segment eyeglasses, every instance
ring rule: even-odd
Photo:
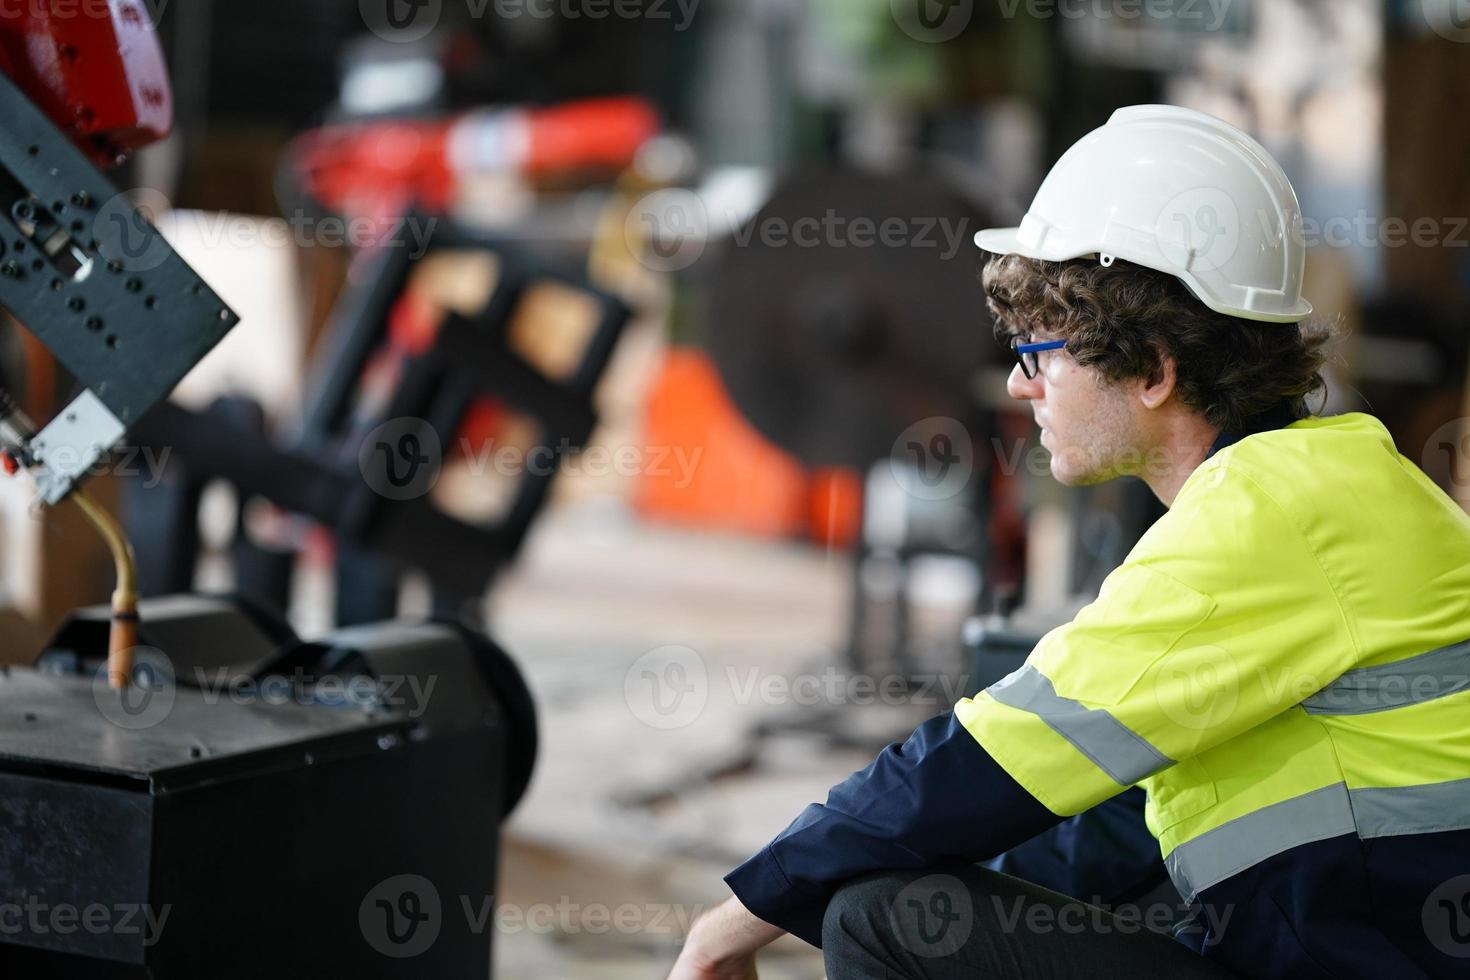
[[[1067,340],[1062,340],[1028,343],[1022,343],[1019,336],[1012,338],[1010,345],[1024,374],[1027,379],[1034,379],[1040,372],[1039,352],[1061,349],[1066,346]]]

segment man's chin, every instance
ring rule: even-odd
[[[1050,473],[1059,484],[1069,487],[1081,487],[1097,485],[1114,479],[1118,474],[1103,471],[1071,469],[1060,463],[1057,457],[1053,456],[1050,465]]]

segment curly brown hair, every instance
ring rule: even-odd
[[[997,338],[1002,344],[1040,329],[1068,341],[1067,352],[1077,363],[1098,368],[1108,381],[1156,377],[1165,354],[1175,362],[1179,397],[1212,425],[1228,432],[1245,431],[1249,420],[1287,402],[1299,418],[1308,414],[1307,397],[1326,388],[1321,372],[1332,331],[1321,323],[1266,323],[1220,314],[1201,303],[1177,277],[1120,260],[1107,267],[1092,258],[1052,262],[1010,254],[990,258],[983,271],[983,283]]]

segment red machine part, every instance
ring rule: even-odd
[[[140,0],[75,0],[62,4],[22,0],[6,0],[0,8],[0,69],[101,167],[111,167],[122,161],[131,151],[167,136],[173,119],[172,91],[164,57],[149,14]]]
[[[479,173],[509,172],[539,178],[586,169],[618,170],[628,166],[639,148],[661,128],[656,112],[646,101],[635,98],[605,98],[540,109],[483,110],[440,121],[398,121],[326,127],[300,136],[293,150],[293,164],[311,195],[335,211],[373,215],[385,209],[392,212],[411,201],[428,211],[443,212],[455,201],[463,178]]]

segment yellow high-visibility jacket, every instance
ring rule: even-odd
[[[1368,415],[1309,419],[1247,439],[1216,454],[1191,475],[1172,506],[1105,582],[1097,601],[1043,639],[1021,670],[956,709],[961,722],[1013,778],[1057,815],[1076,814],[1138,782],[1148,792],[1147,818],[1179,890],[1189,897],[1291,847],[1351,832],[1364,839],[1470,828],[1470,517],[1395,449],[1383,425]]]

